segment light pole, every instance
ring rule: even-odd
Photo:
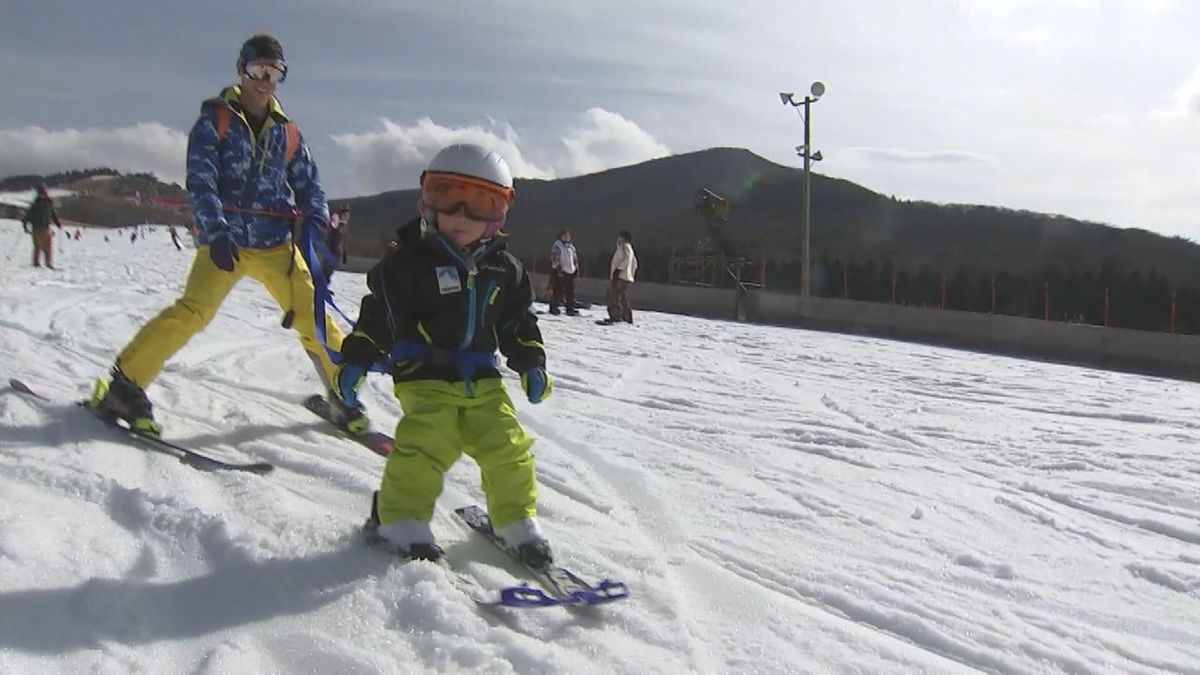
[[[796,147],[797,152],[804,160],[804,179],[802,201],[802,226],[803,230],[802,245],[801,296],[806,299],[810,293],[810,206],[811,202],[810,189],[811,163],[822,159],[820,151],[813,153],[811,149],[810,130],[810,104],[818,100],[825,92],[825,86],[818,81],[811,85],[809,95],[805,95],[802,101],[795,101],[793,93],[780,92],[779,96],[783,104],[793,106],[801,116],[804,126],[804,144]]]

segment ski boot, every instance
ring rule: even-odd
[[[543,570],[553,564],[553,556],[549,542],[542,533],[540,527],[534,518],[524,518],[496,530],[496,534],[510,547],[515,551],[517,557],[527,566],[536,570]]]
[[[436,562],[442,558],[444,551],[439,546],[432,542],[410,543],[404,546],[385,535],[398,535],[399,532],[380,533],[381,524],[379,519],[377,502],[379,492],[375,491],[372,497],[371,513],[363,527],[363,531],[369,544],[386,548],[410,560],[422,560]],[[408,529],[402,527],[388,529]],[[424,529],[428,529],[427,523]]]
[[[352,407],[345,406],[333,391],[327,391],[330,412],[336,425],[355,436],[361,436],[369,431],[371,423],[361,403]]]
[[[93,408],[114,418],[124,420],[135,433],[154,438],[161,438],[162,426],[153,418],[153,407],[143,389],[127,377],[118,369],[113,368],[111,382],[106,382],[101,378],[97,379],[94,385],[91,403]]]

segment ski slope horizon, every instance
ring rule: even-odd
[[[591,580],[609,576],[628,583],[630,599],[594,610],[492,610],[476,606],[437,565],[406,564],[363,544],[358,532],[385,461],[328,429],[299,403],[320,388],[310,363],[265,290],[247,279],[236,287],[213,322],[172,359],[148,391],[167,438],[222,458],[275,464],[269,476],[196,470],[128,443],[76,405],[141,325],[176,298],[195,252],[174,250],[165,228],[152,227],[135,243],[87,230],[79,242],[55,238],[57,272],[29,267],[29,239],[14,220],[0,222],[0,377],[23,379],[51,402],[0,390],[0,672],[580,672],[1177,672],[1200,673],[1200,384],[889,341],[636,311],[635,326],[596,327],[600,309],[580,318],[540,316],[555,394],[540,406],[523,401],[515,373],[504,373],[524,425],[536,438],[540,517],[562,563]],[[452,508],[484,501],[476,468],[465,456],[450,472],[432,525],[454,568],[492,589],[521,580],[519,569],[452,519]],[[390,432],[400,414],[387,377],[371,376],[362,394],[377,429]],[[353,316],[364,289],[363,274],[338,273],[333,283],[339,305]]]

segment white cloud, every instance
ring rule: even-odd
[[[851,147],[843,151],[858,155],[867,160],[880,162],[901,163],[923,163],[946,164],[985,163],[993,160],[988,157],[974,152],[958,150],[914,150],[903,148],[862,147]]]
[[[1150,115],[1151,119],[1180,119],[1192,117],[1200,117],[1200,68],[1196,68],[1189,77],[1171,93],[1171,103],[1167,106],[1151,111]]]
[[[568,150],[562,173],[573,175],[596,172],[611,168],[637,163],[670,154],[669,149],[635,123],[618,114],[594,106],[584,113],[584,126],[571,131],[560,139]]]
[[[457,128],[443,127],[426,116],[411,126],[402,126],[385,118],[381,120],[383,130],[361,134],[339,134],[332,137],[333,141],[347,153],[350,173],[358,186],[371,193],[417,187],[420,174],[428,161],[441,148],[454,143],[475,143],[496,151],[506,159],[515,176],[530,178],[552,178],[552,172],[539,167],[527,160],[519,146],[520,139],[511,127],[505,125],[500,132],[478,126]]]
[[[165,181],[183,184],[187,138],[185,134],[158,123],[140,123],[129,127],[49,130],[39,127],[0,129],[0,176],[18,174],[45,173],[97,167],[109,167],[125,172],[150,172]]]
[[[549,162],[553,169],[543,167],[529,159],[530,149],[511,126],[489,118],[489,126],[446,127],[425,116],[409,127],[381,118],[382,130],[358,134],[350,133],[334,135],[331,139],[347,154],[349,171],[355,185],[353,191],[378,192],[416,187],[421,172],[430,158],[445,145],[461,142],[477,143],[500,153],[508,162],[516,177],[544,179],[595,172],[669,155],[669,149],[635,123],[619,114],[599,108],[591,108],[583,114],[580,126],[568,130],[559,138],[563,146],[562,154]]]

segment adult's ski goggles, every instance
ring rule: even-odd
[[[503,222],[514,197],[514,190],[485,181],[462,175],[431,172],[427,172],[422,176],[420,201],[423,207],[439,213],[454,214],[461,208],[469,219],[493,223]]]
[[[282,83],[286,79],[287,73],[287,66],[281,62],[258,62],[245,64],[242,69],[243,74],[250,79],[262,81],[268,81],[274,84]]]

